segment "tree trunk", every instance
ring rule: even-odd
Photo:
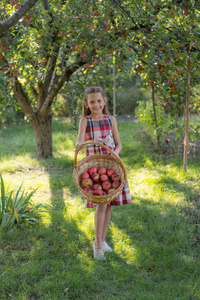
[[[32,121],[30,121],[34,131],[36,138],[36,152],[37,158],[45,158],[52,157],[52,116],[50,113],[45,117],[40,115],[39,117],[38,114],[34,120],[34,122]]]

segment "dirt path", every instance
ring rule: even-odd
[[[132,116],[128,117],[130,116],[124,115],[119,115],[121,116],[117,116],[116,119],[118,121],[130,122],[134,122],[138,119],[136,117]]]

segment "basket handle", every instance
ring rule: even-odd
[[[124,185],[127,179],[126,170],[123,163],[122,162],[118,155],[108,147],[105,145],[101,143],[92,141],[87,141],[89,142],[85,142],[84,141],[83,146],[89,145],[87,144],[92,144],[97,145],[108,150],[111,154],[113,154],[120,164],[122,168],[123,169],[125,182],[124,181]],[[75,150],[74,165],[75,169],[77,166],[77,157],[80,150]]]

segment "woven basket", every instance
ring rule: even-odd
[[[77,161],[78,151],[75,151],[73,176],[74,182],[77,187],[84,198],[93,203],[100,204],[111,202],[112,200],[116,199],[122,190],[127,180],[127,175],[126,170],[120,158],[110,149],[105,145],[101,144],[102,143],[91,141],[89,141],[84,143],[84,147],[85,146],[89,144],[93,144],[97,145],[106,149],[112,154],[114,155],[114,158],[107,154],[96,154],[84,157],[78,164]],[[80,174],[87,171],[90,167],[94,167],[98,168],[100,167],[104,167],[107,169],[112,169],[120,176],[120,180],[121,184],[119,188],[114,191],[113,193],[99,196],[100,195],[93,195],[85,192],[81,186]]]

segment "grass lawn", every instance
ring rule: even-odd
[[[151,148],[151,144],[140,125],[136,123],[118,122],[123,149],[120,155],[127,169],[133,203],[119,207],[112,207],[112,215],[107,240],[115,251],[106,255],[107,261],[94,261],[92,246],[94,239],[94,209],[86,209],[84,200],[75,185],[72,177],[74,153],[73,149],[77,135],[70,122],[54,121],[53,126],[54,158],[37,160],[35,154],[35,140],[33,132],[29,125],[15,125],[0,130],[0,169],[6,186],[9,190],[16,189],[23,182],[23,188],[27,191],[39,188],[33,197],[34,203],[47,203],[52,205],[54,213],[45,216],[41,225],[30,225],[16,226],[12,229],[7,231],[0,231],[0,299],[40,299],[44,300],[63,299],[114,299],[125,300],[142,299],[146,300],[177,299],[200,299],[200,230],[199,226],[200,206],[200,158],[188,158],[188,171],[185,175],[183,171],[182,157],[160,157]],[[84,158],[84,153],[80,152],[79,159]]]

